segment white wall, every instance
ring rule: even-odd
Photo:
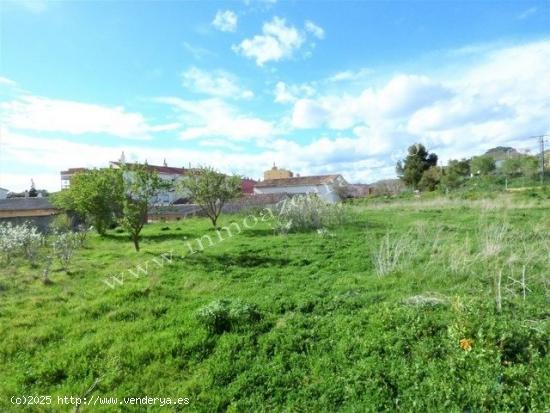
[[[254,188],[254,193],[261,194],[284,193],[294,194],[303,193],[309,194],[310,193],[317,193],[320,197],[328,202],[334,203],[340,200],[340,198],[334,190],[334,185],[328,184],[326,185],[292,186],[279,186]]]

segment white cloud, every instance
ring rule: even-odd
[[[391,79],[385,87],[378,91],[375,95],[371,96],[366,95],[367,99],[373,99],[372,110],[376,110],[387,116],[405,116],[410,114],[424,106],[449,97],[452,93],[441,84],[425,76],[409,75],[398,75]]]
[[[238,18],[235,12],[228,10],[224,11],[218,10],[212,22],[212,25],[221,31],[226,32],[233,32],[237,29]]]
[[[186,51],[195,59],[198,60],[202,60],[205,58],[209,57],[216,56],[216,54],[210,50],[196,45],[191,44],[187,42],[183,42],[183,46]]]
[[[372,70],[365,68],[356,71],[348,70],[338,72],[328,78],[327,81],[332,82],[345,82],[361,80],[366,78],[373,73]]]
[[[309,84],[293,85],[289,85],[284,82],[280,81],[276,83],[274,94],[276,103],[290,103],[295,102],[298,98],[305,97],[309,97],[313,96],[316,92],[315,87]]]
[[[15,100],[0,103],[0,108],[4,113],[3,121],[6,126],[18,129],[49,132],[63,132],[71,134],[102,133],[129,139],[150,139],[150,132],[174,129],[178,126],[173,124],[153,126],[149,124],[141,114],[126,111],[123,107],[111,107],[65,100],[58,100],[35,96],[25,95]]]
[[[262,34],[248,39],[244,39],[239,45],[232,47],[235,51],[244,55],[245,57],[255,59],[257,65],[261,66],[270,61],[278,61],[292,56],[294,52],[302,46],[305,40],[305,36],[297,29],[293,26],[287,25],[284,18],[274,17],[272,21],[263,23]]]
[[[535,14],[538,10],[538,8],[536,7],[530,7],[522,12],[516,17],[520,20],[522,20],[527,18],[530,16]]]
[[[187,100],[171,97],[158,98],[157,101],[171,105],[177,108],[181,111],[183,120],[189,126],[181,132],[180,137],[184,140],[200,139],[221,138],[238,141],[247,140],[265,141],[277,133],[275,126],[272,123],[256,117],[241,113],[236,109],[217,98],[194,101]]]
[[[324,95],[314,100],[310,99],[301,99],[295,102],[292,119],[294,127],[303,128],[315,128],[326,126],[332,129],[347,129],[365,122],[381,118],[400,118],[412,114],[417,110],[440,99],[444,99],[450,96],[451,92],[439,83],[423,76],[409,75],[398,75],[393,78],[383,87],[377,90],[366,88],[358,95]]]
[[[323,39],[325,37],[325,33],[324,29],[309,20],[306,20],[305,25],[305,29],[319,39]]]
[[[469,69],[460,77],[451,81],[456,93],[452,99],[440,101],[418,111],[409,118],[408,127],[410,131],[421,136],[425,136],[435,142],[451,146],[469,145],[482,143],[486,145],[502,143],[527,137],[532,135],[548,133],[550,129],[548,118],[550,111],[550,74],[547,69],[550,65],[550,39],[519,46],[503,48],[487,54],[481,63]]]
[[[8,78],[0,76],[0,85],[4,86],[8,86],[11,87],[16,85],[16,82]]]
[[[292,125],[298,128],[317,128],[322,126],[329,114],[327,110],[315,100],[309,99],[300,99],[295,103],[292,118]]]
[[[208,72],[192,67],[182,74],[183,85],[187,88],[196,92],[214,96],[249,99],[254,96],[252,91],[244,89],[239,86],[238,81],[235,76],[227,72],[220,70],[212,72]]]
[[[199,139],[206,137],[218,137],[233,140],[241,140],[256,139],[260,140],[268,138],[273,135],[274,129],[272,124],[258,118],[242,116],[236,117],[212,115],[214,116],[203,126],[192,127],[188,128],[181,133],[181,138],[185,140]]]

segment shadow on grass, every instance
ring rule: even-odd
[[[241,235],[252,238],[258,237],[269,236],[277,235],[277,234],[274,229],[270,228],[253,228],[251,229],[247,229],[240,234]]]
[[[179,240],[183,241],[194,238],[194,235],[187,233],[181,232],[176,233],[178,234],[170,233],[150,234],[140,235],[140,241],[145,241],[160,242],[174,240]],[[124,233],[119,233],[115,234],[105,234],[102,238],[112,240],[119,242],[129,242],[130,238],[128,234]]]
[[[225,269],[229,267],[251,268],[266,267],[280,267],[287,266],[291,261],[290,259],[243,253],[234,255],[228,254],[215,255],[195,254],[186,256],[181,259],[192,265],[196,265],[204,267],[207,271]]]

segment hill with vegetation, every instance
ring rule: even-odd
[[[508,158],[512,157],[516,157],[521,155],[515,148],[511,147],[498,146],[490,149],[485,152],[484,156],[488,156],[492,158],[496,161],[502,161]]]

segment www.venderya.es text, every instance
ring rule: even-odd
[[[76,406],[81,405],[154,405],[158,406],[187,405],[190,403],[190,399],[186,397],[152,397],[148,396],[134,397],[111,397],[96,395],[92,395],[87,397],[69,396],[54,396],[35,395],[31,396],[12,396],[10,400],[13,405],[72,405]]]

